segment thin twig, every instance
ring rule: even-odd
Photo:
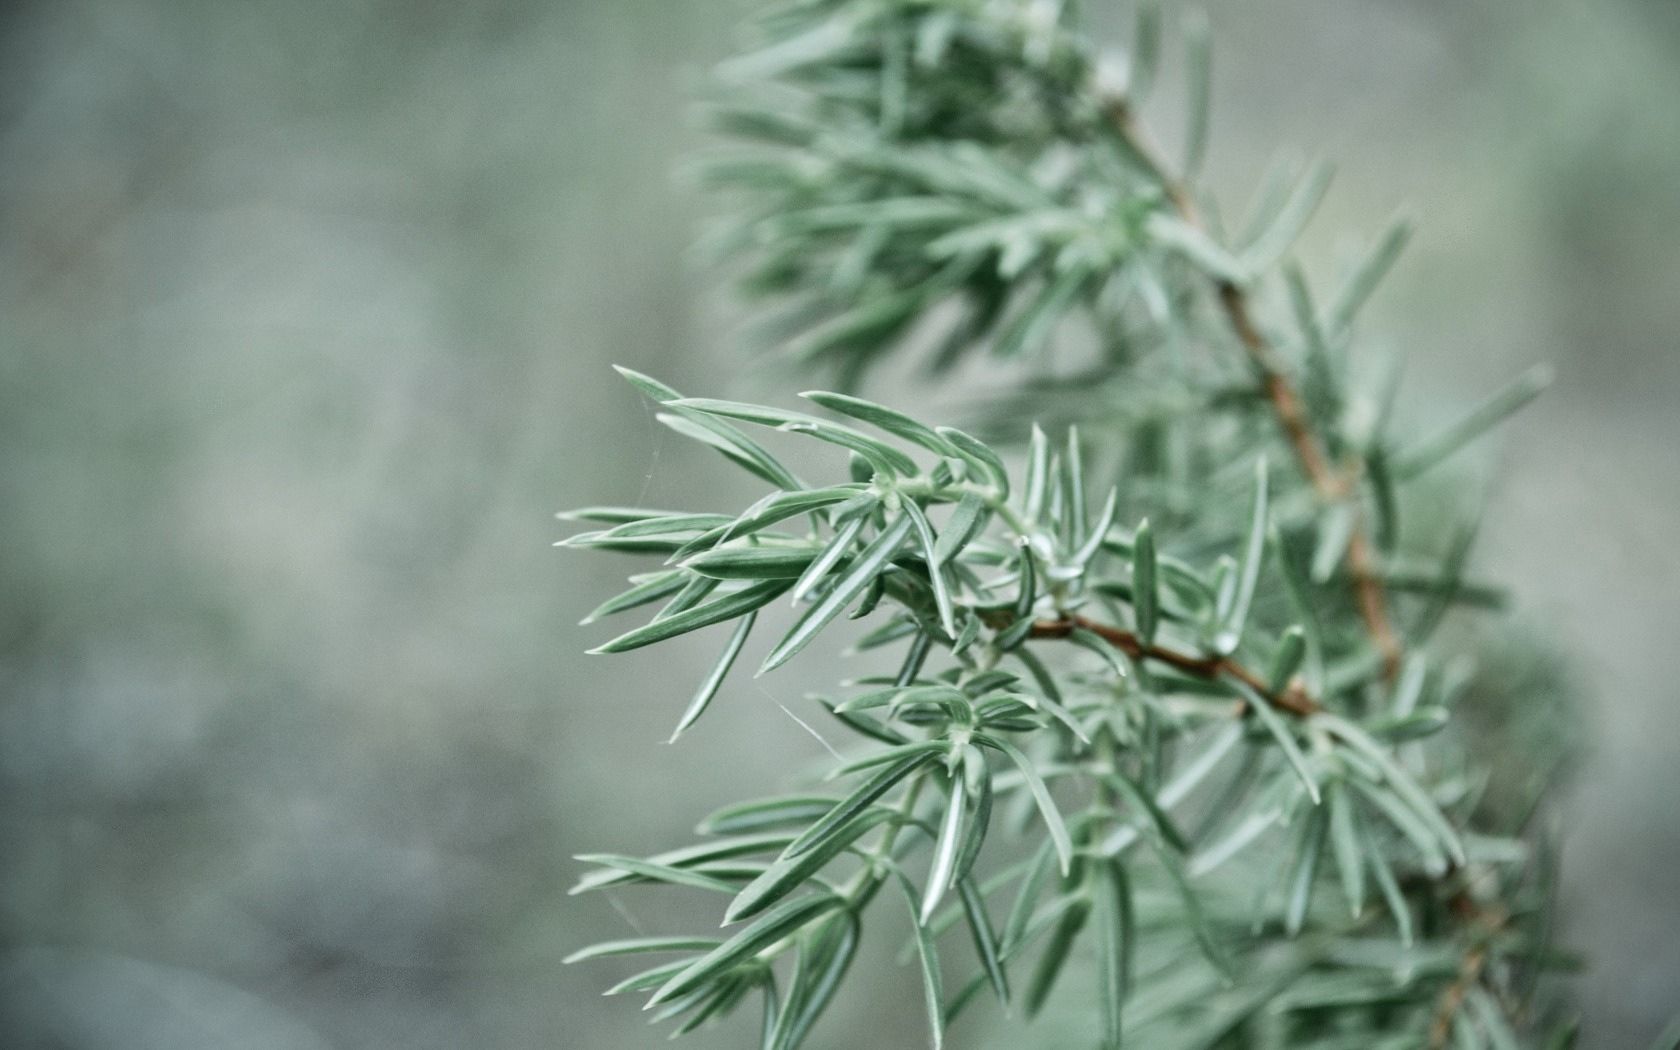
[[[1215,280],[1218,302],[1231,328],[1260,375],[1267,398],[1302,469],[1320,499],[1328,503],[1347,498],[1363,465],[1355,462],[1345,473],[1333,468],[1322,441],[1313,428],[1301,398],[1285,372],[1274,349],[1255,322],[1248,295],[1241,286],[1227,279]],[[1391,680],[1397,675],[1403,656],[1403,645],[1389,617],[1383,583],[1378,572],[1375,554],[1361,517],[1357,517],[1344,555],[1358,611],[1383,662],[1384,676]],[[1114,128],[1145,165],[1183,221],[1205,231],[1206,226],[1187,187],[1173,176],[1150,136],[1124,101],[1112,103],[1109,113]]]
[[[1458,975],[1441,995],[1433,1015],[1428,1037],[1429,1050],[1444,1050],[1450,1040],[1455,1019],[1469,993],[1480,981],[1487,965],[1489,953],[1487,942],[1505,925],[1506,916],[1502,909],[1495,908],[1473,913],[1473,917],[1469,920],[1472,930],[1477,934],[1475,943],[1462,958]]]
[[[1467,953],[1463,958],[1459,975],[1444,991],[1439,1001],[1431,1023],[1428,1045],[1433,1050],[1443,1050],[1448,1044],[1456,1015],[1469,991],[1479,980],[1487,955],[1485,947],[1478,946]]]
[[[1197,655],[1146,642],[1133,632],[1075,615],[1067,615],[1060,619],[1035,621],[1028,636],[1035,638],[1066,638],[1078,629],[1091,632],[1133,660],[1150,660],[1166,665],[1191,676],[1211,681],[1223,678],[1238,681],[1278,709],[1303,718],[1321,710],[1320,705],[1299,686],[1292,684],[1281,691],[1273,691],[1266,680],[1241,664],[1227,657]]]

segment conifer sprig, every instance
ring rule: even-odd
[[[1392,417],[1393,385],[1367,386],[1354,320],[1406,240],[1404,224],[1385,232],[1322,305],[1289,253],[1328,184],[1322,165],[1268,182],[1243,222],[1229,225],[1193,181],[1207,154],[1209,50],[1201,22],[1187,27],[1185,157],[1177,176],[1138,119],[1161,63],[1162,13],[1141,2],[1125,76],[1078,26],[1077,4],[1052,0],[798,0],[773,7],[757,23],[762,46],[727,64],[717,122],[744,144],[707,166],[738,198],[737,220],[718,241],[745,261],[747,288],[780,302],[777,346],[836,379],[843,392],[811,391],[808,411],[683,395],[653,378],[625,371],[670,429],[710,447],[769,487],[750,507],[696,512],[597,507],[566,516],[592,526],[561,544],[660,558],[585,622],[659,608],[595,650],[620,654],[713,628],[718,660],[673,715],[678,735],[729,695],[743,658],[774,674],[841,631],[869,669],[814,699],[853,743],[796,791],[725,807],[700,823],[697,842],[646,858],[594,853],[576,891],[659,884],[723,896],[724,937],[614,940],[577,956],[676,955],[618,982],[683,1032],[761,998],[765,1048],[797,1047],[838,992],[864,935],[892,918],[871,907],[884,886],[903,891],[934,1046],[948,1024],[986,994],[1031,1016],[1057,1003],[1101,1042],[1176,1049],[1567,1045],[1541,978],[1569,961],[1551,942],[1552,844],[1536,835],[1535,809],[1571,744],[1554,679],[1507,672],[1514,650],[1490,620],[1435,638],[1447,616],[1499,608],[1500,591],[1465,574],[1474,528],[1413,497],[1422,479],[1534,395],[1527,378],[1432,437],[1412,441]],[[881,357],[920,348],[935,372],[988,353],[1019,376],[966,431],[856,395]],[[818,441],[841,459],[832,475],[807,483],[777,456],[786,440]],[[1086,966],[1096,975],[1089,1000],[1067,1001],[1065,972]],[[957,956],[972,960],[965,983],[945,983]]]

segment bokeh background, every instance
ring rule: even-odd
[[[26,1048],[646,1047],[661,1039],[626,1001],[598,998],[602,975],[557,965],[571,948],[659,921],[671,905],[652,897],[566,898],[579,850],[659,848],[715,803],[782,785],[821,747],[781,712],[826,665],[734,685],[681,745],[662,743],[715,639],[683,639],[649,659],[583,657],[602,634],[573,626],[630,565],[551,550],[557,509],[594,501],[732,507],[753,492],[713,460],[680,447],[606,366],[620,361],[709,393],[778,394],[740,352],[732,302],[686,255],[708,203],[672,173],[700,140],[686,108],[708,65],[728,53],[742,3],[647,0],[52,0],[0,13],[0,1046]],[[1411,411],[1432,419],[1541,359],[1556,363],[1560,381],[1484,460],[1501,468],[1480,554],[1483,569],[1512,581],[1523,617],[1570,653],[1589,708],[1590,752],[1566,806],[1566,934],[1593,962],[1578,988],[1592,1049],[1640,1048],[1680,1005],[1680,702],[1674,683],[1680,580],[1680,6],[1668,0],[1218,2],[1214,185],[1238,205],[1277,149],[1321,152],[1339,161],[1338,184],[1306,247],[1318,267],[1404,204],[1423,220],[1418,237],[1365,324],[1373,340],[1406,354]],[[920,1007],[908,974],[870,964],[811,1043],[816,1048],[920,1045]],[[737,1047],[750,1020],[693,1038],[694,1047]],[[890,401],[931,396],[896,385]]]

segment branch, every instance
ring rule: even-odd
[[[1153,660],[1195,677],[1211,681],[1226,678],[1240,682],[1278,709],[1300,717],[1309,716],[1321,710],[1320,705],[1300,687],[1292,685],[1281,691],[1273,691],[1265,679],[1228,657],[1204,656],[1192,654],[1146,642],[1132,632],[1075,615],[1066,615],[1060,619],[1036,621],[1028,636],[1034,638],[1064,638],[1081,629],[1092,632],[1133,660]]]
[[[1472,912],[1469,922],[1472,930],[1481,934],[1462,957],[1458,976],[1442,993],[1436,1007],[1429,1030],[1428,1043],[1429,1050],[1445,1050],[1451,1038],[1454,1022],[1470,990],[1479,983],[1487,965],[1489,952],[1488,941],[1504,927],[1506,916],[1502,909],[1494,908],[1478,913]],[[1454,902],[1456,911],[1463,911],[1466,899],[1461,897]]]
[[[1341,474],[1331,466],[1322,441],[1313,429],[1301,399],[1278,360],[1277,353],[1255,323],[1248,296],[1242,287],[1227,279],[1215,279],[1218,300],[1230,326],[1260,374],[1268,400],[1303,471],[1319,498],[1327,503],[1346,497],[1364,468],[1357,459]],[[1405,648],[1388,615],[1385,588],[1377,568],[1377,559],[1361,513],[1356,515],[1344,557],[1358,612],[1374,645],[1381,656],[1385,678],[1391,681],[1397,676]],[[1110,107],[1110,119],[1116,131],[1142,161],[1184,221],[1205,231],[1206,227],[1187,188],[1171,175],[1157,147],[1122,99]],[[1428,1050],[1444,1050],[1450,1038],[1454,1020],[1471,988],[1479,982],[1487,961],[1487,945],[1478,943],[1462,956],[1459,975],[1443,992],[1434,1013],[1428,1037]],[[1242,668],[1214,669],[1234,677]]]
[[[1344,475],[1331,466],[1322,441],[1313,429],[1302,400],[1280,364],[1277,353],[1255,323],[1248,295],[1242,287],[1227,279],[1215,279],[1218,300],[1230,326],[1260,374],[1268,400],[1303,471],[1321,500],[1329,502],[1346,497],[1363,464],[1355,462]],[[1403,654],[1403,645],[1389,618],[1385,592],[1363,521],[1357,517],[1346,550],[1345,559],[1359,613],[1383,662],[1385,676],[1391,680],[1397,674]],[[1206,226],[1185,184],[1173,177],[1145,128],[1136,120],[1130,107],[1122,100],[1111,103],[1109,114],[1113,127],[1143,163],[1184,221],[1205,231]]]

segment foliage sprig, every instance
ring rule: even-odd
[[[1499,591],[1464,575],[1474,523],[1442,521],[1411,495],[1440,480],[1429,473],[1538,391],[1527,377],[1441,433],[1412,442],[1391,418],[1392,384],[1369,388],[1356,365],[1354,319],[1406,240],[1403,224],[1384,233],[1320,308],[1290,252],[1329,181],[1322,165],[1261,188],[1251,214],[1233,233],[1191,183],[1206,151],[1208,49],[1200,21],[1185,33],[1191,104],[1178,176],[1138,122],[1164,44],[1160,10],[1141,3],[1125,77],[1077,26],[1077,4],[1042,0],[798,0],[762,16],[763,46],[725,66],[731,94],[716,115],[745,144],[707,169],[745,201],[723,244],[745,254],[748,288],[792,304],[779,321],[788,353],[835,376],[844,392],[808,392],[812,412],[689,396],[625,369],[666,426],[715,450],[771,488],[741,511],[699,513],[596,507],[565,515],[591,527],[562,545],[664,558],[589,616],[593,621],[663,602],[653,616],[594,650],[622,653],[717,625],[720,655],[675,722],[678,736],[704,713],[783,598],[797,611],[774,635],[757,673],[776,671],[847,619],[868,621],[854,648],[878,670],[817,699],[856,745],[810,789],[729,806],[701,822],[699,843],[646,858],[596,854],[577,891],[660,883],[723,895],[724,937],[635,937],[574,956],[675,955],[619,982],[684,1032],[760,997],[764,1047],[797,1047],[842,985],[883,886],[903,892],[935,1047],[950,1021],[985,993],[1038,1014],[1074,959],[1095,958],[1090,1030],[1104,1047],[1512,1047],[1554,1032],[1535,979],[1561,962],[1550,940],[1550,846],[1530,833],[1541,790],[1568,750],[1558,733],[1513,787],[1485,749],[1523,730],[1511,713],[1514,682],[1477,674],[1466,646],[1429,643],[1449,613],[1500,604]],[[936,371],[985,353],[1034,371],[994,404],[978,434],[920,419],[853,393],[877,360],[932,340]],[[834,479],[808,485],[755,436],[760,428],[827,444],[846,456]],[[973,976],[953,990],[943,981],[956,928],[966,929]]]

